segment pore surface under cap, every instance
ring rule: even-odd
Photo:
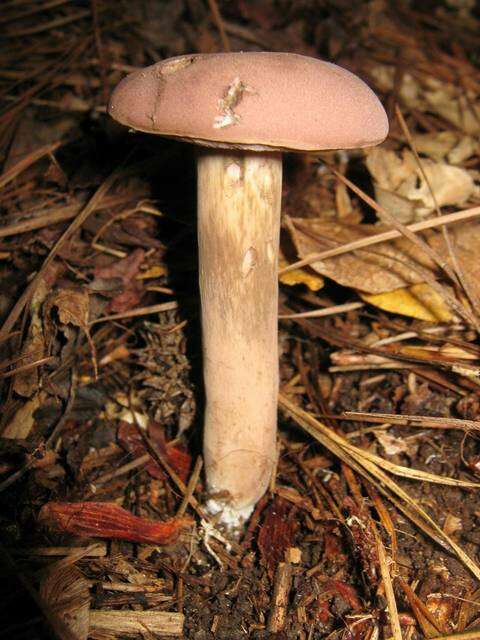
[[[367,85],[356,76],[339,66],[313,58],[290,53],[247,52],[218,54],[193,54],[169,59],[133,73],[122,80],[113,93],[109,105],[109,114],[121,123],[145,132],[188,139],[202,144],[279,148],[308,151],[361,147],[379,144],[388,134],[388,121],[381,103]]]

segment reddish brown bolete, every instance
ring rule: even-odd
[[[278,370],[277,326],[278,287],[277,274],[282,174],[281,151],[309,152],[332,149],[348,149],[377,145],[387,136],[388,124],[385,112],[374,93],[356,76],[333,64],[295,54],[252,52],[242,53],[186,55],[167,60],[128,75],[113,92],[109,107],[110,116],[131,128],[195,143],[205,148],[198,155],[198,223],[206,408],[204,432],[204,452],[208,487],[213,497],[210,508],[223,511],[223,520],[234,523],[247,516],[266,489],[274,466],[277,414]]]

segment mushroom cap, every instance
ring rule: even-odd
[[[388,133],[388,120],[380,101],[368,86],[354,74],[334,64],[297,54],[269,52],[240,52],[212,54],[191,54],[168,59],[130,74],[121,81],[111,96],[108,112],[117,121],[134,129],[215,147],[304,151],[357,148],[375,145],[383,141]]]

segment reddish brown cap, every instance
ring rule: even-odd
[[[376,96],[361,79],[339,66],[313,58],[290,53],[246,52],[215,54],[192,54],[169,59],[130,74],[120,82],[112,94],[108,110],[112,117],[123,124],[142,131],[172,137],[176,137],[209,146],[308,151],[355,148],[375,145],[384,140],[388,132],[388,122],[384,109]]]

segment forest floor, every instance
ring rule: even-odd
[[[480,14],[474,2],[347,2],[335,0],[205,0],[37,2],[3,0],[0,21],[0,394],[0,522],[1,528],[0,637],[82,639],[143,638],[312,640],[325,637],[352,640],[439,638],[476,639],[480,634],[480,507],[476,497],[480,481],[480,342],[480,223]],[[106,116],[109,92],[126,73],[173,55],[228,50],[290,51],[333,61],[361,76],[380,97],[390,117],[390,136],[376,149],[286,156],[281,245],[279,453],[276,475],[239,539],[233,541],[202,508],[206,498],[200,451],[203,403],[195,208],[195,153],[191,145],[127,131]],[[309,263],[285,270],[301,258]]]

